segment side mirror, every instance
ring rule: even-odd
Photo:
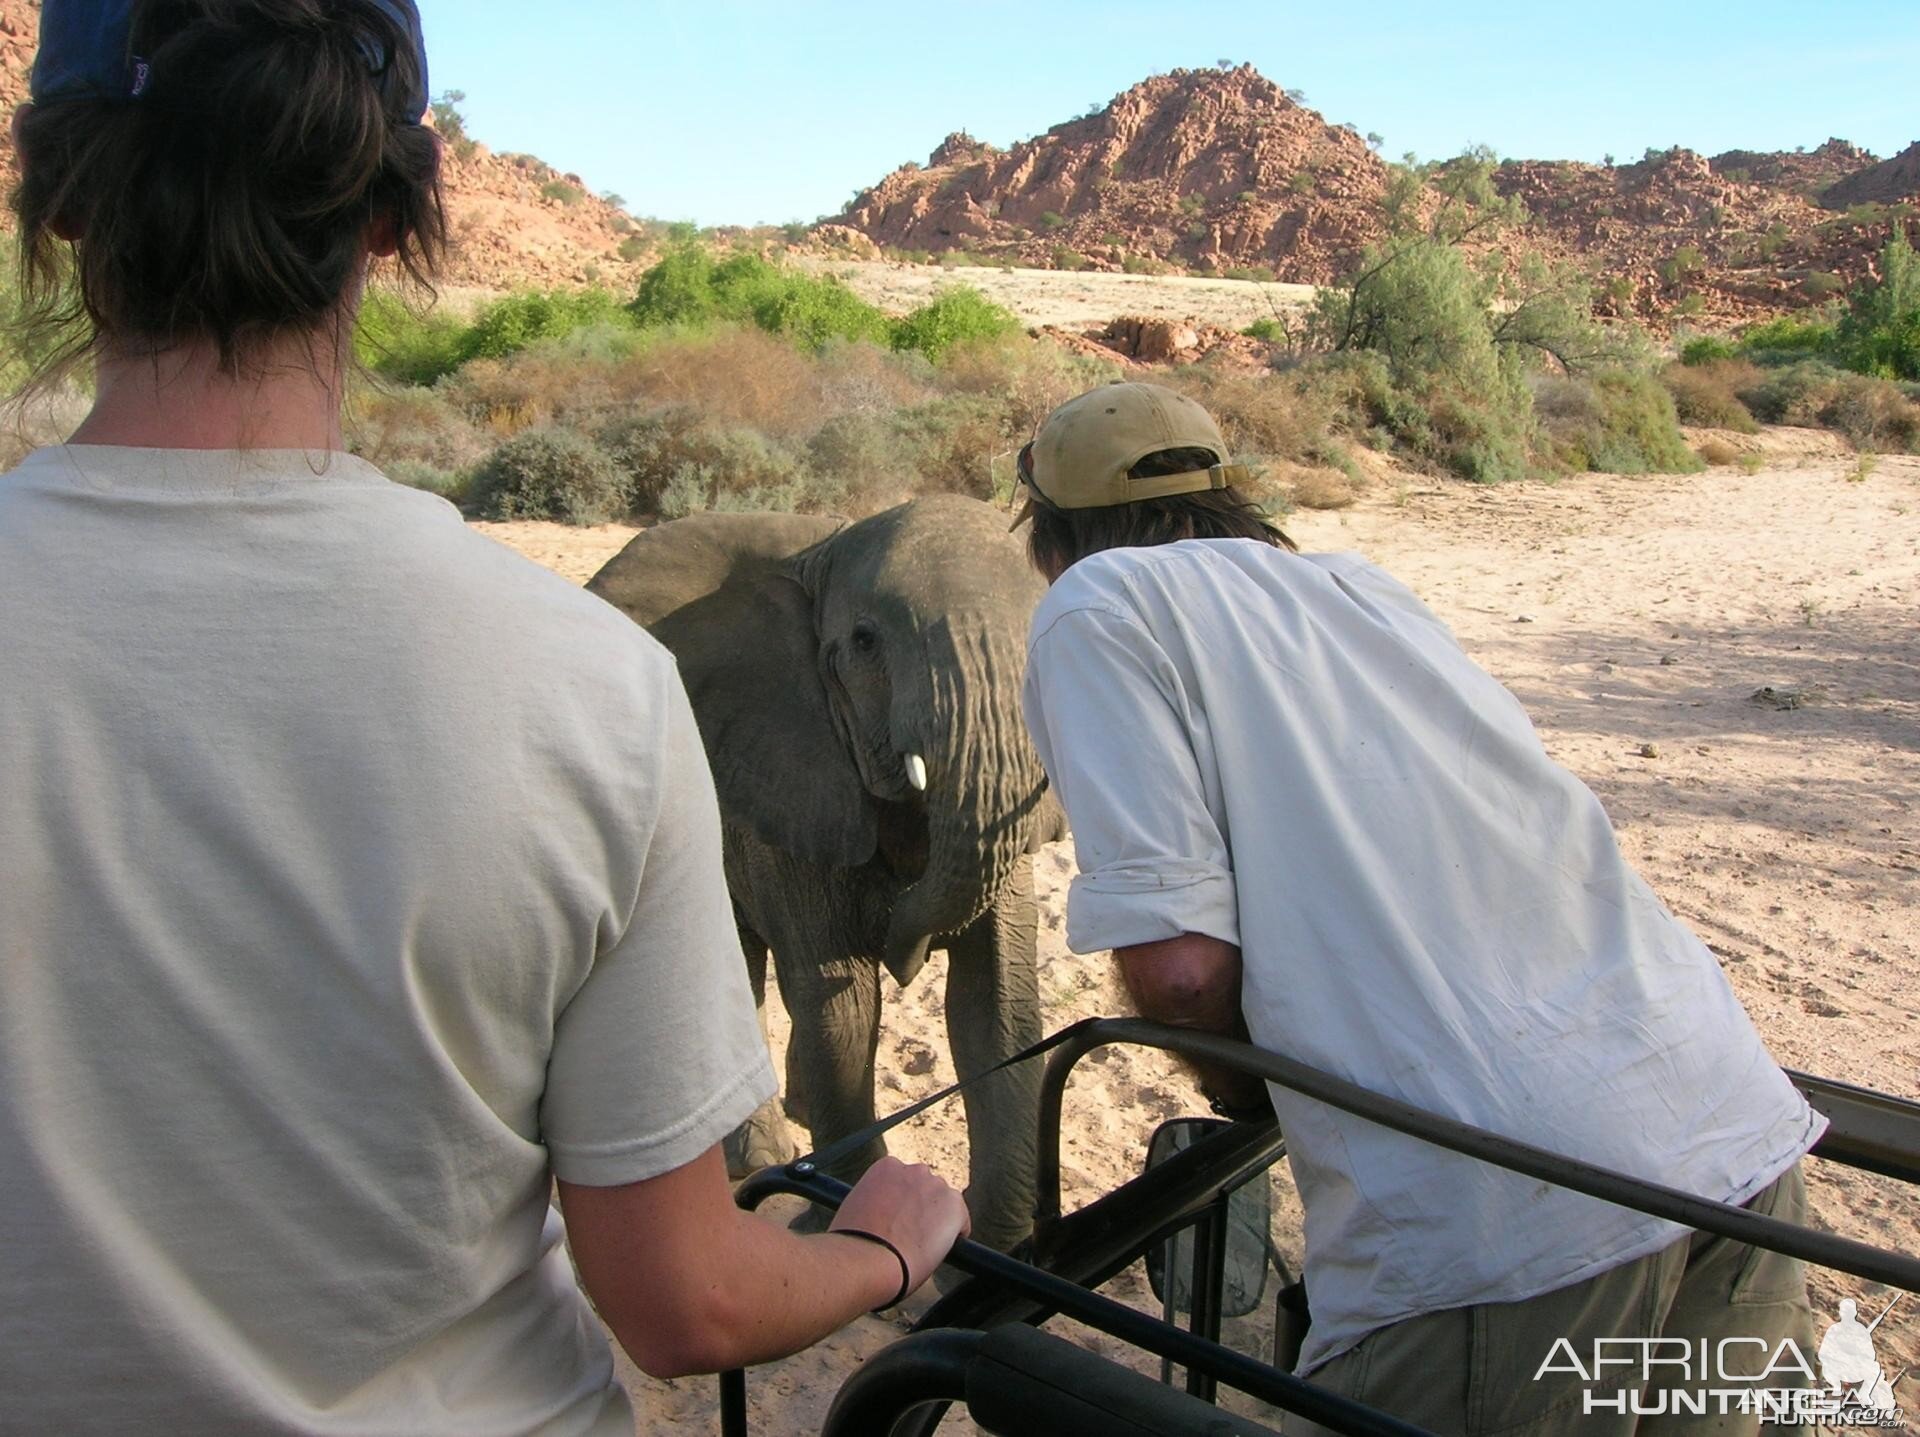
[[[1269,1264],[1272,1194],[1270,1173],[1264,1171],[1232,1192],[1208,1216],[1146,1252],[1148,1280],[1169,1321],[1179,1312],[1192,1312],[1199,1284],[1211,1281],[1203,1239],[1210,1239],[1209,1224],[1220,1223],[1219,1316],[1238,1316],[1252,1312],[1262,1302]],[[1145,1166],[1150,1171],[1204,1137],[1231,1124],[1216,1118],[1175,1118],[1160,1125],[1150,1139]]]

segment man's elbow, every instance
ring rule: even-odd
[[[1185,934],[1178,938],[1121,949],[1116,953],[1127,987],[1143,1014],[1154,1017],[1174,1018],[1217,1007],[1223,1003],[1237,1004],[1241,972],[1238,947],[1203,935]]]

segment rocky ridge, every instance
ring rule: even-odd
[[[905,164],[814,231],[824,244],[898,251],[965,250],[1015,263],[1108,269],[1172,266],[1198,271],[1268,273],[1281,280],[1318,284],[1337,278],[1382,227],[1377,207],[1388,169],[1352,128],[1333,125],[1248,66],[1157,75],[1116,97],[1108,106],[1002,150],[961,133],[950,135],[922,165]],[[1501,165],[1495,183],[1529,208],[1528,242],[1545,253],[1577,259],[1595,271],[1607,311],[1662,323],[1678,318],[1728,322],[1820,301],[1868,275],[1894,224],[1913,226],[1920,189],[1920,143],[1887,162],[1835,138],[1809,152],[1730,151],[1709,159],[1679,147],[1623,165],[1517,160]]]
[[[864,192],[828,225],[862,233],[880,246],[932,251],[967,248],[1039,266],[1111,268],[1170,263],[1193,268],[1276,267],[1298,282],[1329,282],[1378,231],[1377,202],[1388,180],[1386,167],[1357,133],[1327,123],[1248,66],[1222,71],[1174,71],[1137,84],[1100,110],[1002,150],[956,132],[934,150],[925,166],[907,164]]]

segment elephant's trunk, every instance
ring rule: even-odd
[[[1018,706],[1024,656],[1019,635],[999,625],[947,620],[928,636],[930,699],[920,713],[932,721],[898,736],[902,748],[921,755],[926,773],[927,861],[923,873],[897,897],[890,917],[883,959],[899,983],[906,984],[920,968],[934,937],[956,933],[981,915],[1028,848],[1044,785],[1043,772],[1026,734]]]

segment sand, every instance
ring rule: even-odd
[[[1753,475],[1727,468],[1689,477],[1590,477],[1488,489],[1419,478],[1379,485],[1353,510],[1297,516],[1288,526],[1306,549],[1357,549],[1409,582],[1454,628],[1465,647],[1524,702],[1552,753],[1584,778],[1606,804],[1631,859],[1675,912],[1709,943],[1781,1063],[1911,1098],[1920,1098],[1920,725],[1920,459],[1884,458],[1865,477],[1825,434],[1775,429],[1756,441],[1774,462]],[[1157,1054],[1111,1049],[1082,1065],[1068,1095],[1063,1150],[1069,1207],[1109,1189],[1136,1171],[1150,1129],[1167,1116],[1205,1111],[1190,1083]],[[856,1362],[907,1330],[907,1318],[863,1318],[828,1342],[750,1375],[755,1431],[782,1434],[816,1430],[839,1380]],[[879,1102],[887,1111],[952,1080],[941,1012],[944,954],[904,993],[888,985]],[[1066,953],[1061,922],[1072,845],[1060,844],[1040,857],[1041,987],[1049,1032],[1081,1016],[1123,1010],[1105,958]],[[1902,1252],[1920,1251],[1920,1192],[1828,1164],[1809,1165],[1815,1223]],[[567,576],[582,581],[634,531],[514,524],[478,526]],[[713,1381],[654,1382],[628,1369],[644,1434],[716,1430]],[[899,1129],[893,1150],[963,1179],[965,1138],[957,1103]],[[1887,1369],[1920,1363],[1920,1299],[1907,1298],[1875,1335]],[[1850,1278],[1814,1273],[1815,1318],[1823,1327],[1844,1295],[1876,1314],[1892,1294]],[[1299,1216],[1283,1169],[1276,1179],[1276,1241],[1298,1267]],[[1247,1318],[1228,1333],[1244,1349],[1263,1353],[1269,1322]],[[1151,1306],[1137,1269],[1109,1286],[1117,1296]],[[1920,1382],[1909,1376],[1898,1391],[1910,1420],[1920,1409]],[[1769,707],[1751,699],[1762,688],[1798,707]],[[1092,1345],[1146,1365],[1097,1337]],[[941,1430],[971,1430],[959,1416]]]
[[[1075,331],[1101,325],[1122,314],[1179,320],[1192,320],[1238,330],[1256,321],[1310,305],[1317,290],[1311,285],[1195,277],[982,266],[944,266],[795,256],[792,262],[808,270],[837,277],[857,295],[889,313],[904,313],[928,301],[939,287],[959,282],[976,288],[1032,326],[1052,325]]]

